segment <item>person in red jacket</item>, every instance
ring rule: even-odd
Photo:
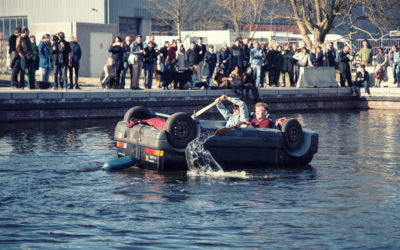
[[[252,119],[250,122],[250,127],[259,128],[273,128],[273,122],[268,112],[268,106],[266,103],[262,102],[258,102],[255,106],[255,112],[256,118]]]

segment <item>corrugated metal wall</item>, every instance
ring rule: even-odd
[[[148,5],[147,1],[143,0],[105,0],[106,2],[109,1],[110,3],[110,19],[111,23],[113,23],[117,24],[120,16],[123,17],[147,18],[148,18],[152,15],[145,9],[149,6]]]
[[[105,23],[105,9],[104,0],[0,0],[0,16],[28,16],[28,23],[57,22],[69,22],[73,21],[78,22]]]

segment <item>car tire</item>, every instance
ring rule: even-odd
[[[197,127],[195,121],[191,117],[191,116],[183,112],[179,112],[172,115],[168,118],[165,124],[164,130],[166,131],[166,135],[169,143],[174,147],[179,149],[181,148],[185,148],[189,142],[190,142],[196,137]]]
[[[125,113],[123,121],[128,122],[133,119],[143,120],[152,118],[153,116],[153,115],[150,111],[150,110],[145,107],[141,106],[136,106],[131,108]]]
[[[301,145],[303,140],[303,134],[302,127],[300,123],[297,119],[286,119],[282,124],[282,132],[283,142],[285,146],[288,150],[294,150],[298,149]]]

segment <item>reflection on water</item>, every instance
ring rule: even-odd
[[[298,114],[282,113],[277,116],[296,116],[306,128],[319,131],[319,149],[310,166],[302,169],[278,169],[250,170],[243,172],[246,178],[233,175],[214,176],[206,175],[189,176],[184,173],[162,174],[134,169],[118,172],[103,172],[100,167],[106,160],[116,157],[113,133],[117,120],[101,120],[46,122],[0,123],[0,244],[4,249],[17,248],[91,248],[214,248],[300,248],[304,249],[317,248],[327,249],[338,248],[372,248],[395,249],[400,245],[400,240],[396,233],[400,231],[398,209],[400,204],[399,189],[400,137],[398,111],[384,111],[314,112]]]

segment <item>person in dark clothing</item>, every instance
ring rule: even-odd
[[[243,46],[244,56],[245,56],[244,61],[244,67],[248,67],[249,65],[250,55],[249,40],[250,39],[246,38],[243,41],[242,48]]]
[[[369,74],[365,69],[365,65],[361,65],[360,68],[360,72],[359,70],[356,74],[356,80],[353,84],[351,91],[351,94],[353,94],[353,92],[357,95],[359,95],[359,89],[357,88],[364,87],[365,89],[365,93],[369,93],[368,94],[370,97],[369,82]]]
[[[225,42],[224,42],[222,47],[218,53],[217,56],[217,64],[219,68],[223,69],[226,78],[227,77],[228,77],[230,73],[230,66],[232,57],[230,49],[227,47],[227,43]]]
[[[198,61],[197,74],[200,78],[200,80],[201,80],[205,63],[204,59],[207,51],[207,46],[202,43],[202,39],[200,36],[198,39],[198,43],[196,46],[198,58]]]
[[[349,55],[350,48],[347,44],[339,54],[339,63],[340,79],[340,83],[341,87],[345,87],[345,82],[347,79],[348,86],[351,87],[352,85],[351,75],[350,66],[350,53]]]
[[[295,86],[294,80],[293,69],[293,61],[294,63],[293,55],[292,51],[290,49],[288,44],[285,44],[283,48],[283,55],[282,70],[281,68],[282,74],[282,81],[284,86],[286,86],[286,72],[289,76],[289,78],[290,86],[293,87]]]
[[[114,37],[113,42],[108,51],[112,54],[111,56],[114,60],[114,66],[116,69],[116,76],[119,83],[121,73],[123,69],[125,50],[124,45],[121,38],[119,36],[115,36],[117,37]]]
[[[294,84],[296,85],[297,82],[299,78],[300,65],[298,64],[298,60],[293,57],[294,73]],[[291,51],[293,56],[297,54],[299,52],[297,46],[296,42],[295,44],[294,42],[291,47]]]
[[[33,52],[29,36],[29,31],[28,27],[24,26],[21,30],[21,36],[18,37],[16,41],[16,50],[20,58],[20,69],[21,67],[20,76],[20,82],[19,87],[23,89],[25,86],[24,78],[25,74],[25,71],[28,70],[29,82],[29,86],[30,90],[35,88],[34,77],[34,67]]]
[[[147,46],[144,50],[144,66],[145,88],[150,89],[152,88],[153,73],[154,69],[154,65],[157,59],[158,54],[155,48],[154,47],[154,42],[150,41],[149,41]]]
[[[205,67],[208,67],[208,74],[206,79],[208,86],[212,86],[212,76],[214,72],[217,62],[217,57],[215,52],[214,51],[213,45],[209,45],[208,48],[208,50],[205,55]]]
[[[186,52],[185,57],[186,55],[185,61],[186,59],[187,66],[192,68],[192,67],[196,66],[196,69],[199,61],[198,51],[197,53],[196,45],[193,41],[190,45],[190,47]]]
[[[11,79],[11,87],[14,88],[18,88],[18,74],[20,71],[20,58],[16,50],[16,42],[17,38],[21,35],[21,27],[17,27],[14,31],[14,32],[9,38],[9,46],[10,62],[10,66],[12,70]]]
[[[129,69],[130,71],[131,76],[133,73],[133,68],[132,64],[129,63],[128,60],[130,53],[130,47],[132,43],[131,37],[126,35],[125,42],[123,45],[124,53],[123,61],[124,61],[123,69],[121,73],[119,89],[123,89],[125,88],[125,84],[126,74]]]
[[[68,65],[69,59],[68,59],[70,51],[71,51],[69,43],[65,41],[65,36],[63,32],[59,32],[57,35],[58,38],[53,45],[53,54],[55,54],[55,65],[56,69],[55,74],[55,85],[54,89],[58,89],[58,85],[60,84],[61,85],[59,86],[64,88],[64,90],[67,90],[68,80],[67,76],[68,70]],[[72,89],[72,85],[68,88]],[[61,84],[61,80],[63,81],[63,84]]]
[[[78,82],[79,70],[79,63],[81,56],[81,50],[80,45],[79,45],[75,36],[71,36],[70,39],[70,43],[71,51],[69,55],[69,74],[70,86],[75,86],[75,89],[81,89],[79,86]],[[73,79],[75,82],[75,84],[73,84]],[[75,77],[73,77],[74,75],[75,73]]]
[[[332,42],[328,44],[328,46],[326,54],[327,59],[328,63],[328,66],[331,67],[336,67],[336,51],[334,47],[333,48],[333,44]]]
[[[106,65],[104,65],[103,71],[101,76],[100,79],[101,84],[104,90],[105,89],[107,88],[109,90],[112,88],[117,88],[118,84],[114,59],[111,57],[109,58],[108,59]]]
[[[318,67],[324,66],[323,65],[323,54],[320,47],[314,47],[311,52],[310,57],[310,61],[311,61],[313,66]]]
[[[255,101],[260,101],[259,93],[258,88],[257,88],[255,79],[252,68],[248,66],[244,74],[243,75],[243,89],[245,90],[247,99],[249,99],[249,90],[251,90],[254,100]]]
[[[231,60],[231,69],[232,71],[235,67],[239,67],[239,71],[242,72],[243,72],[245,60],[245,53],[243,49],[240,45],[240,42],[237,38],[234,44],[231,48],[232,59]]]
[[[277,88],[279,85],[279,77],[282,65],[283,59],[282,55],[277,49],[277,45],[273,44],[272,50],[270,50],[267,56],[267,59],[270,66],[269,79],[269,84],[270,86],[275,85]]]
[[[165,70],[166,63],[168,55],[169,43],[169,41],[165,41],[164,45],[165,46],[161,48],[159,52],[159,57],[160,62],[159,64],[161,73],[162,72],[166,71]],[[160,75],[160,83],[159,87],[161,88],[161,87],[165,86],[165,80],[163,76],[164,75]]]
[[[130,88],[133,90],[142,90],[139,86],[139,81],[141,73],[143,67],[144,51],[144,47],[142,41],[142,37],[141,35],[137,35],[134,42],[131,45],[131,53],[130,57],[132,57],[131,64],[132,62],[133,68],[133,72],[131,75],[131,84]]]

